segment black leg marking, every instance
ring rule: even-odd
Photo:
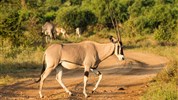
[[[87,78],[89,75],[89,71],[85,71],[84,74]]]
[[[99,70],[97,74],[98,76],[102,74],[101,73]]]
[[[95,68],[96,69],[92,68],[91,71],[95,74],[99,76],[100,74],[101,76],[101,72],[99,71]]]

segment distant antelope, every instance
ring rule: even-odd
[[[57,37],[58,36],[62,33],[62,35],[64,38],[68,37],[68,34],[67,34],[65,29],[61,27],[57,27],[55,28],[56,32]]]
[[[47,43],[51,41],[53,40],[51,39],[55,39],[55,35],[54,30],[55,32],[54,28],[55,28],[54,24],[53,24],[50,22],[46,22],[42,27],[42,33],[46,34],[45,35],[45,37],[46,43]]]
[[[44,54],[43,59],[43,66],[39,80],[35,82],[39,82],[40,80],[39,94],[41,99],[43,97],[42,92],[43,83],[44,81],[51,72],[51,71],[56,70],[56,79],[59,83],[69,95],[72,95],[72,92],[68,90],[62,81],[62,75],[63,71],[62,70],[63,68],[70,69],[80,68],[84,68],[84,82],[83,93],[86,98],[88,97],[88,94],[86,92],[86,87],[90,69],[93,73],[94,73],[99,76],[99,78],[95,86],[92,91],[92,93],[96,90],[102,78],[102,76],[101,72],[97,70],[99,63],[103,61],[105,59],[112,55],[116,55],[117,56],[119,60],[124,60],[124,56],[122,43],[118,38],[117,40],[112,37],[110,37],[111,43],[102,44],[91,41],[86,41],[78,43],[58,44],[54,44],[47,48]]]
[[[76,29],[76,33],[78,36],[79,37],[80,37],[82,32],[81,28],[77,27]]]

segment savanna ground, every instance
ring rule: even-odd
[[[42,25],[47,21],[51,21],[58,25],[67,29],[69,33],[74,33],[76,27],[84,28],[84,33],[81,38],[70,38],[64,41],[61,37],[58,42],[79,42],[85,40],[97,41],[103,43],[109,35],[115,34],[112,24],[111,16],[114,16],[115,21],[119,23],[120,31],[125,48],[126,60],[122,62],[117,62],[116,58],[112,57],[108,59],[100,65],[100,69],[104,76],[98,89],[94,94],[90,93],[93,86],[97,79],[95,75],[91,73],[88,84],[88,91],[90,96],[88,99],[131,99],[152,100],[178,100],[178,49],[177,45],[178,41],[178,0],[0,0],[0,78],[0,100],[5,99],[39,99],[38,94],[38,84],[33,84],[33,80],[38,78],[41,68],[41,61],[44,50],[47,46],[43,43],[42,34],[40,35]],[[75,96],[69,97],[68,96],[55,80],[55,72],[46,80],[43,93],[44,91],[45,99],[84,99],[82,94],[83,80],[83,69],[70,70],[64,70],[64,81],[68,88],[74,92]]]
[[[103,78],[98,88],[95,93],[92,94],[91,92],[97,80],[97,76],[92,73],[90,73],[88,82],[87,91],[90,96],[88,99],[95,100],[101,100],[105,99],[114,100],[138,100],[144,93],[149,86],[148,83],[150,83],[157,74],[159,72],[160,72],[169,61],[166,57],[162,57],[154,54],[142,52],[140,52],[132,50],[126,50],[125,52],[126,60],[124,61],[118,61],[116,57],[112,56],[107,59],[100,64],[99,69],[103,74]],[[74,96],[69,97],[67,93],[65,93],[64,89],[62,89],[55,79],[55,72],[52,73],[46,80],[44,84],[43,93],[45,96],[44,100],[45,99],[64,99],[79,100],[84,99],[83,92],[82,94],[83,86],[83,69],[67,70],[64,69],[63,80],[66,85],[74,94]],[[16,100],[23,99],[31,99],[31,100],[35,99],[39,99],[38,89],[39,83],[34,83],[34,79],[38,78],[40,73],[41,67],[35,69],[23,72],[24,71],[16,72],[18,73],[13,73],[12,76],[18,76],[25,77],[15,81],[8,85],[4,85],[0,87],[0,96],[1,100],[12,99]]]

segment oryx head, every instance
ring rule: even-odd
[[[114,50],[115,48],[114,53],[118,58],[120,60],[124,60],[124,55],[122,42],[120,41],[118,40],[120,39],[116,39],[112,36],[109,37],[111,38],[109,38],[112,43],[114,43],[114,48],[115,46]]]

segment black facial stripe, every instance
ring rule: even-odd
[[[123,55],[124,55],[123,51],[123,47],[121,47],[120,54]]]
[[[122,48],[119,46],[118,45],[117,54],[121,54],[121,52]]]
[[[117,50],[117,54],[119,54],[120,47],[118,45]]]
[[[123,46],[121,41],[119,42],[120,46],[118,46],[118,54],[121,53],[119,54],[124,55],[123,50]],[[119,52],[119,50],[120,50],[120,51]]]
[[[119,47],[118,45],[118,49],[117,53],[123,55],[124,55],[123,51],[123,47]]]
[[[85,71],[84,74],[84,76],[88,77],[89,75],[89,71]]]
[[[122,42],[121,41],[119,42],[122,47]]]

